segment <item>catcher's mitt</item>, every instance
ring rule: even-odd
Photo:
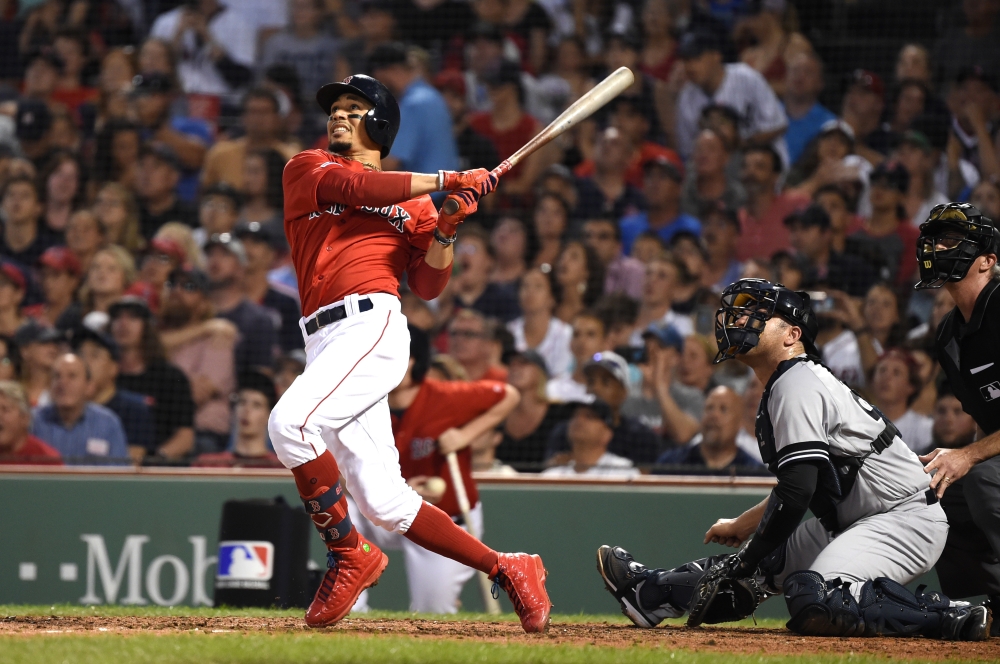
[[[687,625],[693,627],[703,624],[713,624],[740,620],[751,615],[767,595],[751,573],[746,570],[739,554],[733,554],[726,559],[709,568],[696,584],[693,593]]]

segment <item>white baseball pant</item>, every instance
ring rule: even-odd
[[[305,317],[300,322],[305,342],[307,362],[304,372],[297,377],[275,406],[270,415],[268,429],[277,456],[287,468],[293,468],[315,459],[328,449],[338,463],[344,486],[353,496],[359,511],[371,522],[392,532],[406,533],[422,504],[422,499],[402,478],[391,425],[387,394],[399,384],[405,374],[409,357],[409,334],[398,298],[388,294],[370,294],[362,297],[354,294],[331,306],[345,305],[347,317],[310,335],[305,334]],[[369,297],[374,308],[363,312],[358,309],[358,300]]]
[[[410,612],[441,614],[452,614],[458,612],[458,602],[463,586],[475,575],[475,570],[460,563],[427,550],[396,533],[391,533],[375,527],[359,513],[357,505],[348,497],[348,503],[354,525],[366,537],[383,550],[401,550],[403,554],[410,597]],[[470,511],[472,531],[481,540],[483,529],[483,516],[481,503],[477,503]],[[359,597],[351,612],[365,612],[369,610],[367,589]]]

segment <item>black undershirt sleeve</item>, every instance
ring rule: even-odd
[[[233,88],[238,88],[250,83],[253,77],[253,72],[248,68],[234,61],[228,55],[224,54],[215,62],[216,68],[225,81]]]
[[[800,523],[807,511],[818,484],[819,470],[818,462],[802,461],[781,466],[777,473],[778,482],[771,494],[763,517],[755,533],[743,554],[743,562],[747,567],[756,568],[760,561],[786,541]]]

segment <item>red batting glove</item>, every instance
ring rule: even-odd
[[[443,236],[452,237],[457,231],[457,226],[463,222],[467,216],[477,211],[479,196],[476,191],[466,188],[455,192],[448,196],[440,209],[437,227]],[[457,206],[453,212],[448,209]]]
[[[494,190],[499,179],[497,175],[490,171],[481,168],[467,171],[456,172],[452,171],[439,171],[439,182],[441,190],[454,191],[465,188],[474,189],[480,197],[488,194]]]

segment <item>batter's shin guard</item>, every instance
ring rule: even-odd
[[[783,592],[791,618],[786,625],[788,629],[796,633],[809,636],[860,636],[865,633],[865,623],[861,616],[858,605],[851,593],[847,583],[841,583],[839,579],[827,583],[819,573],[808,570],[793,573],[786,577],[783,583]]]
[[[972,605],[966,602],[950,602],[946,596],[936,592],[925,592],[925,586],[919,586],[915,595],[895,581],[883,577],[865,583],[861,592],[860,608],[866,624],[865,635],[880,635],[903,636],[915,634],[948,640],[977,641],[989,638],[992,615],[989,607],[981,605]]]
[[[654,571],[639,591],[639,600],[643,607],[663,607],[668,604],[676,610],[678,616],[689,610],[695,586],[708,569],[731,554],[725,554],[720,556],[714,556],[693,561],[672,570],[662,570]]]
[[[300,497],[303,501],[305,509],[310,516],[322,539],[329,549],[354,547],[357,542],[357,533],[352,524],[345,495],[339,480],[339,468],[330,451],[326,451],[315,459],[292,469]]]

